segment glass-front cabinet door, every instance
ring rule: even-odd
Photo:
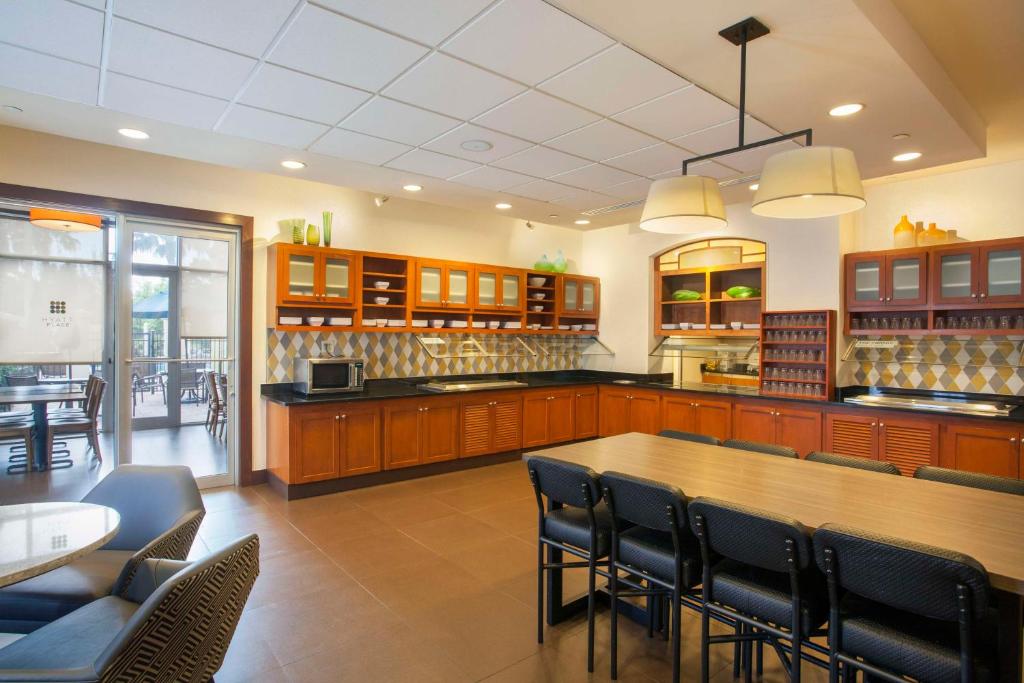
[[[522,302],[523,276],[519,273],[505,272],[501,274],[501,294],[500,305],[502,309],[511,310],[522,310]]]
[[[579,307],[579,281],[568,278],[563,278],[563,289],[562,310],[567,311],[577,311]]]
[[[322,260],[322,287],[321,294],[323,303],[351,303],[353,299],[353,261],[350,255],[323,255]]]
[[[851,309],[864,308],[872,308],[884,305],[885,291],[883,280],[883,272],[884,260],[883,256],[853,256],[846,259],[846,296],[847,308]]]
[[[499,272],[495,269],[478,269],[476,272],[476,307],[482,309],[494,309],[499,306],[498,287]]]
[[[319,298],[316,284],[317,260],[315,252],[311,250],[289,250],[283,250],[279,257],[279,278],[284,280],[286,286],[281,295],[283,300],[292,301],[315,301]]]
[[[1000,303],[1019,303],[1024,301],[1024,291],[1022,291],[1022,282],[1024,271],[1022,256],[1024,252],[1024,242],[1012,244],[980,248],[980,283],[979,297],[983,302]]]
[[[419,261],[416,268],[417,274],[416,305],[431,307],[441,307],[443,298],[442,288],[444,265],[439,262],[433,262]]]
[[[933,252],[932,279],[933,302],[941,304],[978,303],[978,249],[969,247],[951,247],[938,249]]]
[[[446,293],[443,300],[445,307],[453,308],[470,308],[470,283],[471,271],[469,267],[445,266]]]
[[[885,260],[886,265],[887,285],[886,304],[892,306],[912,306],[923,305],[927,303],[927,253],[923,252],[887,256]]]
[[[583,313],[592,314],[596,312],[597,308],[597,286],[595,282],[584,280],[579,283],[580,291],[580,302],[579,311]]]

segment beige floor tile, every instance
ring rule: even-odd
[[[393,526],[400,526],[437,519],[460,513],[457,509],[430,496],[411,495],[407,497],[398,498],[386,503],[363,504],[363,508],[368,510],[383,522]]]
[[[482,544],[506,536],[489,525],[465,515],[460,514],[417,523],[402,525],[399,529],[424,545],[438,553],[453,552],[457,550]]]
[[[520,534],[529,531],[533,536],[528,536],[526,540],[535,541],[538,522],[538,510],[535,497],[528,496],[507,501],[503,501],[467,512],[466,514],[509,534]]]
[[[425,561],[437,558],[437,554],[409,536],[395,529],[388,529],[371,534],[325,544],[322,549],[325,554],[359,582],[390,568],[399,567],[411,568]]]

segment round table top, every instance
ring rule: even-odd
[[[71,502],[55,502],[0,506],[0,587],[36,576],[73,561],[101,547],[114,537],[120,526],[120,514],[112,508],[94,504]]]

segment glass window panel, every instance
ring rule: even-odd
[[[134,232],[132,262],[138,264],[169,265],[178,265],[178,237],[171,235],[165,235],[142,232]]]
[[[226,338],[228,318],[228,285],[226,273],[188,271],[184,269],[181,273],[181,303],[180,336],[200,338]]]
[[[496,275],[493,273],[478,273],[478,300],[481,305],[492,306],[496,304]]]
[[[519,275],[513,275],[505,274],[502,279],[502,303],[506,306],[514,307],[519,305],[520,279]]]
[[[441,269],[436,267],[422,267],[420,271],[420,283],[419,296],[420,300],[426,302],[439,303],[441,299]]]
[[[880,281],[880,262],[864,262],[855,264],[854,268],[855,300],[860,301],[876,301],[881,298]]]
[[[577,297],[578,285],[576,281],[568,280],[564,282],[564,298],[563,307],[567,310],[575,310],[578,308],[577,301]]]
[[[468,304],[468,272],[464,270],[450,270],[448,281],[448,301],[452,303],[463,304]]]
[[[581,284],[582,310],[587,311],[593,311],[595,302],[595,288],[593,283],[585,282]]]
[[[170,289],[169,277],[163,276],[146,276],[133,274],[131,282],[132,286],[132,332],[134,357],[165,357],[169,356],[168,333],[168,321],[170,313],[169,293]]]
[[[288,259],[288,290],[290,295],[297,296],[314,296],[314,275],[315,265],[313,256],[292,254]]]
[[[972,291],[971,254],[953,254],[940,256],[940,286],[941,296],[947,298],[970,298]]]
[[[226,272],[228,268],[229,256],[229,246],[227,241],[196,238],[181,238],[181,264],[182,268],[188,268]]]
[[[325,294],[331,297],[347,299],[349,297],[350,263],[349,259],[345,258],[327,258],[325,262]]]
[[[1020,295],[1022,286],[1021,279],[1021,251],[1017,249],[1010,250],[991,251],[987,253],[987,296],[1015,296]]]
[[[26,219],[8,218],[0,218],[0,254],[21,257],[53,258],[102,261],[104,254],[104,234],[113,231],[102,230],[94,232],[64,232],[37,227],[29,223]]]
[[[892,264],[892,295],[894,300],[916,299],[920,297],[920,275],[921,261],[917,258],[908,258],[904,259],[893,259]]]

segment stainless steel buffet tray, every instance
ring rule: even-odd
[[[508,388],[520,388],[530,386],[526,383],[513,380],[472,380],[468,381],[438,382],[429,382],[421,385],[422,390],[445,393]]]
[[[999,402],[974,399],[939,398],[892,395],[867,394],[855,396],[845,397],[844,402],[877,407],[913,409],[917,410],[957,414],[991,416],[1008,416],[1016,406]]]

